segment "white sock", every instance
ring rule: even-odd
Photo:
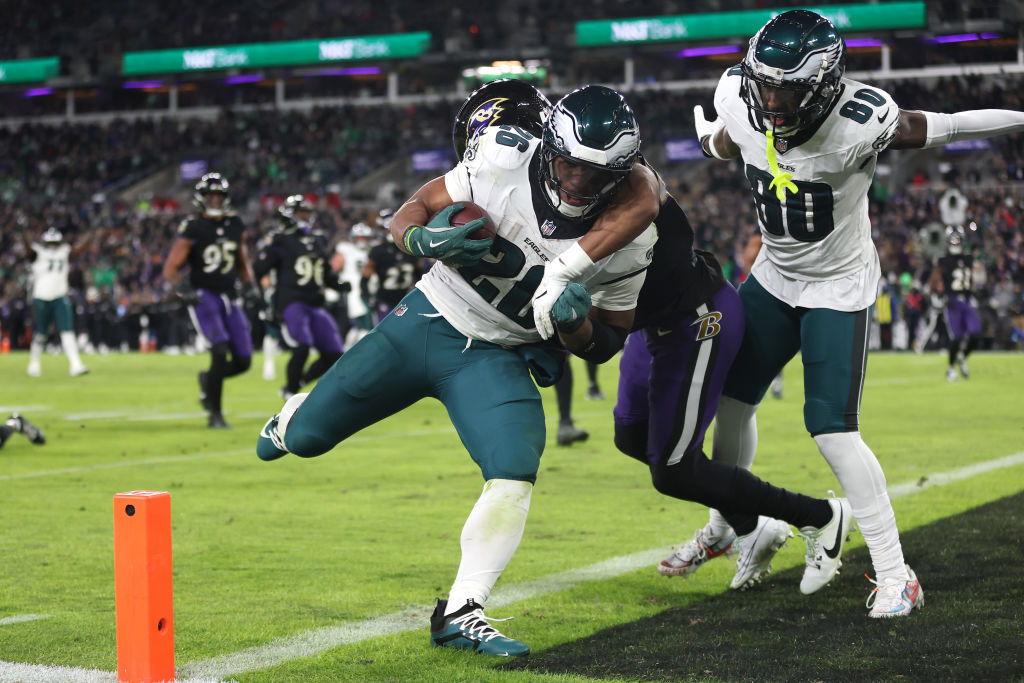
[[[38,336],[34,336],[30,344],[30,366],[38,366],[40,363],[41,355],[43,351],[44,340]]]
[[[461,546],[462,556],[457,576],[450,591],[445,614],[450,614],[463,607],[469,598],[482,606],[490,595],[492,589],[520,543],[528,514],[533,485],[528,482],[499,479],[494,479],[486,482],[482,493],[466,521],[461,534]]]
[[[745,469],[750,470],[755,455],[758,440],[756,418],[757,406],[745,403],[722,395],[716,415],[712,452],[712,460],[735,464]],[[709,521],[713,534],[719,538],[731,534],[731,527],[718,510],[712,509],[709,515]]]
[[[264,356],[263,375],[263,380],[274,380],[276,376],[276,369],[274,359],[276,354],[277,346],[276,341],[269,334],[265,334],[263,339],[262,348]]]
[[[854,516],[868,549],[876,575],[876,579],[880,583],[886,579],[908,580],[894,512],[887,492],[885,475],[876,457],[863,440],[859,432],[820,434],[813,439],[834,472],[851,504]]]
[[[73,332],[60,332],[60,338],[63,349],[65,353],[69,358],[71,371],[73,372],[83,367],[79,354],[76,339]]]

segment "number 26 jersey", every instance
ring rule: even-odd
[[[543,195],[539,177],[540,141],[516,126],[496,126],[483,129],[468,147],[463,160],[444,176],[446,189],[454,202],[471,201],[483,207],[494,222],[497,234],[489,254],[472,266],[453,267],[438,261],[416,285],[447,321],[468,338],[486,341],[507,347],[542,341],[533,321],[532,300],[547,263],[574,244],[597,220],[569,221],[551,209]],[[657,235],[650,225],[634,242],[600,261],[583,277],[595,307],[612,311],[634,310]]]

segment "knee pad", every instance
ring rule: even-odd
[[[631,424],[615,423],[614,428],[614,441],[616,448],[625,454],[647,465],[646,453],[648,438],[648,421]]]

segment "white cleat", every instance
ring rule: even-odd
[[[41,377],[41,368],[40,364],[36,363],[30,363],[27,369],[28,376],[33,377]]]
[[[661,575],[669,577],[674,576],[687,576],[697,571],[701,565],[707,561],[724,555],[728,556],[736,554],[734,546],[735,535],[730,528],[725,536],[715,536],[709,524],[695,532],[693,538],[684,544],[670,556],[660,562],[658,570]]]
[[[804,539],[806,546],[805,560],[806,564],[805,571],[800,586],[801,593],[808,595],[812,594],[830,582],[838,572],[842,565],[841,558],[842,551],[854,522],[851,505],[846,498],[829,498],[827,502],[832,506],[833,518],[822,528],[806,527],[801,529],[800,534]]]
[[[905,581],[891,579],[880,585],[876,582],[876,586],[867,599],[866,606],[870,608],[869,617],[874,618],[890,618],[907,616],[916,608],[924,608],[924,597],[922,589],[916,575],[909,565],[905,565],[910,579]]]
[[[730,589],[745,590],[759,583],[771,570],[771,562],[775,555],[793,534],[786,522],[772,518],[760,516],[755,531],[737,538],[739,549],[736,573],[730,585]]]

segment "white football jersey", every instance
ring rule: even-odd
[[[889,145],[898,130],[899,108],[885,91],[843,78],[840,95],[829,111],[812,127],[775,143],[779,171],[791,174],[797,191],[786,191],[785,200],[778,200],[775,188],[768,189],[773,177],[768,159],[766,135],[752,127],[748,108],[740,96],[741,75],[737,67],[724,73],[715,92],[715,105],[731,139],[740,147],[746,177],[751,186],[763,245],[751,272],[767,290],[790,305],[852,311],[865,308],[873,302],[880,271],[877,253],[872,240],[867,198],[879,153]]]
[[[69,290],[68,280],[69,274],[69,262],[71,246],[65,243],[54,246],[49,246],[33,242],[32,247],[36,254],[35,260],[32,264],[33,290],[33,297],[45,301],[51,301],[67,295]]]
[[[471,201],[483,207],[494,222],[497,233],[492,253],[473,266],[455,268],[438,261],[416,285],[447,320],[466,337],[509,347],[542,341],[533,321],[532,299],[544,272],[544,265],[578,241],[584,232],[553,212],[531,180],[531,165],[541,141],[512,126],[484,128],[467,151],[462,162],[444,176],[446,188],[453,201]],[[652,225],[630,244],[599,262],[580,280],[587,286],[595,307],[612,311],[633,310],[652,255],[656,234]]]
[[[336,246],[335,251],[344,256],[344,263],[338,280],[351,283],[351,289],[346,296],[348,318],[355,318],[366,314],[369,310],[361,297],[360,286],[363,268],[367,262],[368,252],[351,242],[339,242]]]

